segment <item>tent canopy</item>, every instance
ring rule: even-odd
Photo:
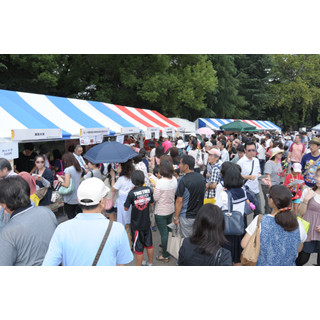
[[[256,130],[256,127],[254,126],[238,120],[224,125],[221,125],[220,128],[226,131],[245,131]]]
[[[0,133],[0,137],[5,138],[11,138],[11,129],[62,129],[63,138],[79,138],[81,128],[109,128],[111,134],[120,133],[122,128],[137,127],[141,130],[145,131],[149,128],[157,127],[161,130],[166,127],[180,127],[176,123],[165,117],[156,111],[123,106],[100,102],[52,96],[47,95],[4,90],[0,90],[0,116],[1,120]]]
[[[226,119],[206,118],[199,118],[196,120],[196,124],[197,128],[204,127],[206,126],[214,130],[220,130],[220,126],[226,124],[230,123],[234,121],[237,121],[239,119]],[[281,128],[269,121],[253,120],[239,120],[241,121],[254,126],[259,130],[265,130],[267,131],[272,130],[276,130],[281,131]]]
[[[180,127],[185,128],[185,132],[188,133],[194,133],[196,130],[195,123],[190,121],[186,119],[180,118],[168,118],[172,121],[180,126]]]
[[[312,128],[312,130],[319,131],[320,131],[320,124],[316,125],[316,126]]]

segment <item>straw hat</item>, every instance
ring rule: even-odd
[[[276,155],[280,153],[282,153],[285,151],[283,150],[282,150],[278,147],[271,149],[271,155],[270,160]]]
[[[313,143],[314,144],[320,145],[320,138],[315,137],[313,138],[312,139],[309,143],[309,144]]]

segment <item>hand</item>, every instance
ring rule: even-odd
[[[116,176],[115,172],[112,168],[110,171],[110,176],[113,178],[117,177]]]
[[[41,175],[36,175],[35,178],[35,180],[40,181],[41,181],[42,177]]]
[[[210,189],[209,188],[209,183],[206,183],[206,190]]]
[[[315,193],[311,188],[306,195],[304,199],[304,200],[308,201],[311,200],[315,195]]]
[[[210,176],[210,173],[207,173],[206,175],[206,179],[207,177],[209,180]]]
[[[61,182],[62,182],[63,184],[64,180],[61,176],[57,175],[57,179]]]
[[[316,228],[316,231],[319,232],[320,232],[320,226],[319,224]]]
[[[249,178],[249,179],[253,181],[254,180],[258,177],[254,175],[250,175]]]
[[[173,218],[173,222],[175,225],[179,225],[179,219],[175,220]]]

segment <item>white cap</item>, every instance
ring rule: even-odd
[[[183,140],[179,139],[176,146],[178,148],[185,148],[185,142],[184,144]]]
[[[102,198],[104,198],[110,190],[102,181],[101,179],[94,177],[93,177],[83,181],[80,185],[77,192],[77,196],[79,204],[86,206],[91,206],[98,205]]]
[[[295,173],[296,172],[303,172],[301,171],[302,167],[300,163],[294,163],[292,166],[292,167]]]

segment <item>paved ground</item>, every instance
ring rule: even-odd
[[[160,253],[159,248],[160,250],[159,244],[161,243],[160,238],[160,234],[158,230],[154,232],[152,232],[153,237],[154,251],[154,265],[157,266],[176,266],[177,264],[177,260],[171,257],[169,262],[168,263],[164,263],[156,260],[156,255],[157,257]],[[317,263],[316,262],[316,258],[317,260],[316,254],[312,254],[310,259],[308,263],[305,265],[310,266]],[[67,217],[63,215],[59,215],[58,218],[58,222],[60,223],[67,220]],[[264,208],[264,197],[263,197],[261,189],[260,188],[260,192],[262,203],[262,208]],[[250,214],[248,217],[248,224],[252,221],[253,215],[254,214]],[[128,265],[130,266],[134,266],[136,265],[136,261],[135,259]],[[144,259],[147,260],[147,255],[145,251],[144,255]]]

